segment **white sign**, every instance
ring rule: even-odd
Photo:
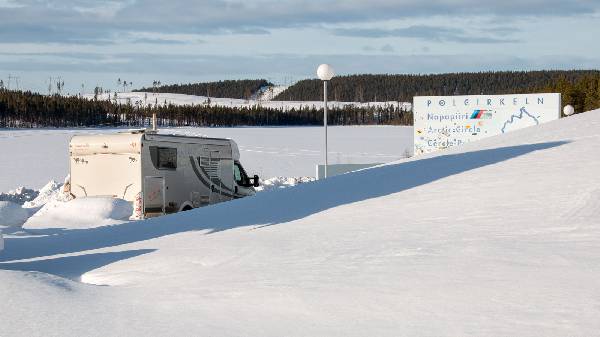
[[[415,154],[420,154],[459,145],[464,143],[555,120],[560,118],[561,96],[555,92],[548,94],[487,95],[451,96],[428,96],[414,97],[413,103],[414,125],[414,138]]]

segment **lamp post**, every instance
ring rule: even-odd
[[[574,107],[571,105],[566,105],[563,109],[563,113],[565,116],[569,116],[574,114]]]
[[[324,101],[324,127],[325,135],[324,139],[325,147],[325,153],[324,151],[325,156],[324,177],[327,178],[328,157],[327,124],[327,116],[328,112],[327,105],[327,86],[328,82],[334,75],[334,70],[330,65],[326,64],[321,64],[317,70],[317,76],[323,81],[324,87],[324,97],[323,95]]]

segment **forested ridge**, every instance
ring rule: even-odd
[[[160,125],[175,126],[272,126],[295,125],[321,125],[323,121],[323,110],[310,107],[286,110],[264,107],[258,104],[248,107],[226,107],[207,104],[197,105],[153,105],[149,106],[118,103],[110,100],[87,99],[77,96],[45,95],[26,91],[13,91],[0,88],[0,127],[66,127],[119,126],[142,127],[147,126],[153,113],[157,114]],[[452,78],[462,84],[461,90],[456,90],[457,85],[451,94],[440,86],[436,87],[432,84],[416,92],[421,95],[460,94],[494,94],[536,92],[561,92],[563,105],[570,104],[574,106],[577,113],[600,108],[600,71],[542,71],[535,72],[461,74],[467,79],[479,79],[470,82],[456,78],[460,74],[450,74],[445,83],[452,83]],[[329,123],[333,125],[362,125],[383,124],[412,125],[412,112],[399,109],[400,105],[393,104],[387,107],[372,107],[362,108],[349,106],[329,109]],[[373,100],[392,100],[383,91],[372,97]],[[330,91],[330,100],[341,94],[343,86],[338,86],[337,95],[335,89]],[[332,85],[338,82],[348,86],[353,81],[343,82],[344,77],[332,79]],[[490,91],[479,89],[493,85],[489,83],[496,84],[496,90]],[[372,76],[388,76],[386,75],[358,75],[346,77],[368,78]],[[320,81],[308,81],[317,83],[317,90],[323,90]],[[484,85],[484,78],[490,78],[490,82]],[[446,75],[428,75],[442,78]],[[319,97],[309,97],[305,99],[322,99]],[[399,101],[411,101],[407,97]],[[392,75],[396,76],[413,76],[411,75]],[[516,78],[507,75],[514,74]]]
[[[377,101],[391,101],[412,102],[413,96],[446,95],[501,94],[536,92],[544,92],[550,89],[559,90],[565,90],[563,101],[569,102],[570,97],[576,98],[567,90],[575,90],[576,84],[583,85],[596,81],[600,78],[600,70],[579,70],[557,71],[551,71],[513,71],[439,74],[429,75],[376,75],[370,74],[342,76],[334,77],[330,82],[328,98],[337,101],[370,102]],[[297,101],[322,100],[323,96],[322,82],[317,79],[301,80],[278,95],[274,100]],[[558,89],[558,83],[562,83]]]
[[[160,126],[273,126],[296,125],[323,125],[323,110],[311,107],[305,107],[298,109],[283,110],[263,107],[259,105],[248,107],[229,107],[205,105],[163,105],[145,106],[116,103],[110,100],[85,99],[77,96],[43,95],[37,93],[0,89],[0,127],[32,128],[37,127],[72,127],[115,126],[144,127],[149,125],[152,114],[156,112]],[[329,109],[328,122],[333,125],[412,124],[412,112],[402,111],[396,104],[384,108],[378,107],[362,108],[350,107]]]
[[[226,98],[249,99],[263,87],[272,86],[273,84],[264,79],[258,79],[254,80],[227,80],[215,82],[193,83],[183,84],[161,85],[160,82],[154,82],[152,87],[133,90],[139,92],[171,93],[182,94],[220,98]]]

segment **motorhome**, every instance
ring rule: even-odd
[[[132,218],[136,219],[177,212],[253,195],[259,183],[259,176],[248,177],[240,161],[240,153],[237,145],[232,139],[226,139],[163,134],[150,130],[138,130],[114,134],[94,135],[79,135],[72,137],[69,147],[70,151],[70,180],[68,189],[72,197],[109,196],[133,202],[134,212]]]

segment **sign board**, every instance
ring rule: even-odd
[[[487,95],[450,96],[415,96],[413,102],[414,126],[414,139],[415,155],[459,145],[464,143],[555,120],[560,118],[561,96],[557,93],[547,93],[543,94]]]

